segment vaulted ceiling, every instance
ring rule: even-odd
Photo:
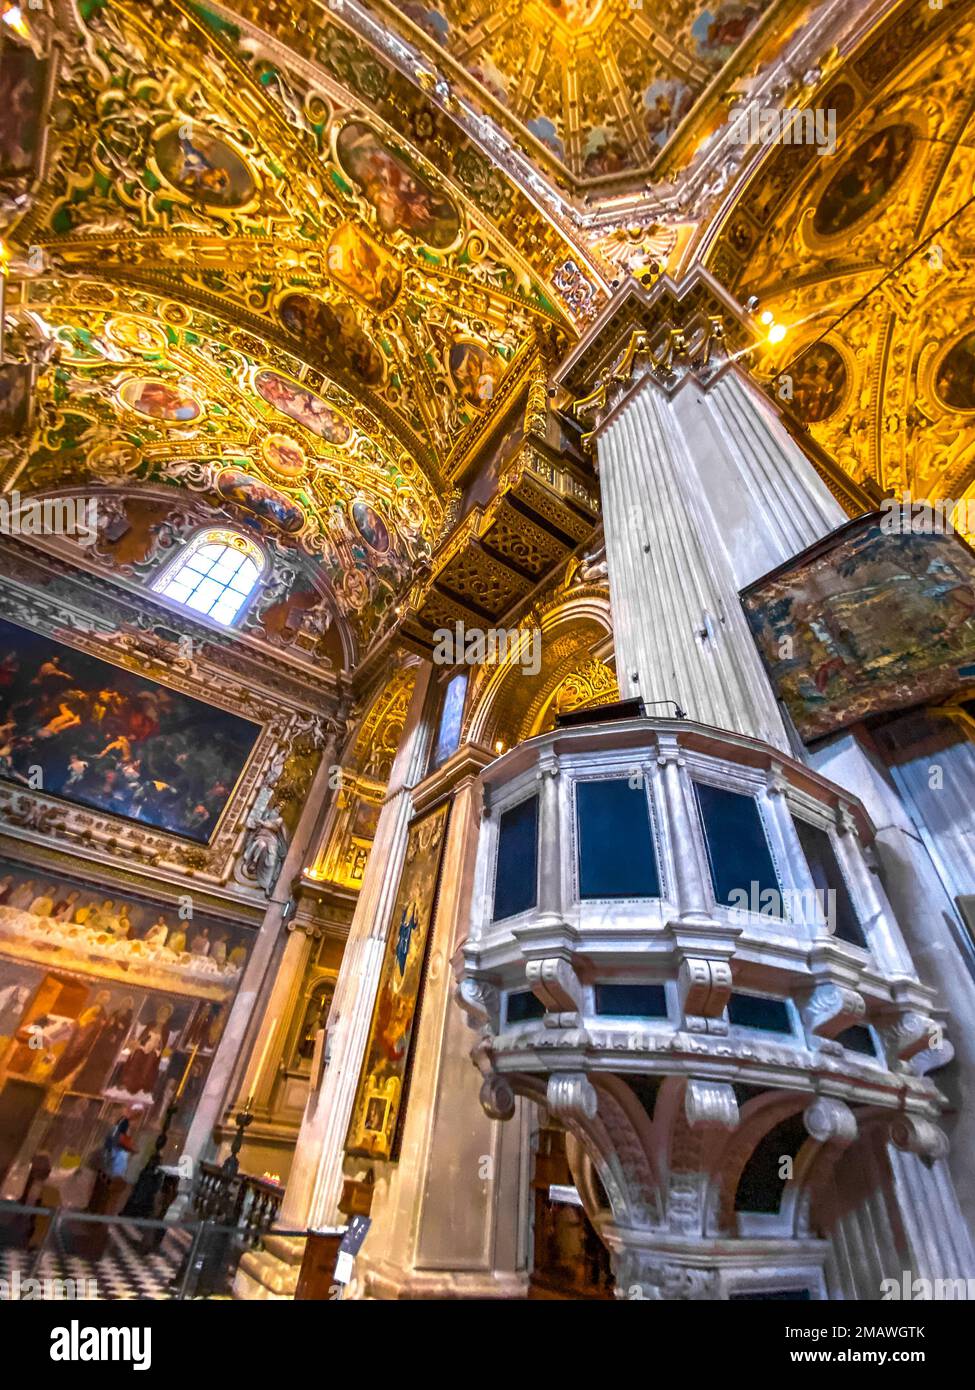
[[[29,449],[0,440],[5,487],[143,493],[126,539],[101,547],[113,563],[147,564],[168,494],[188,519],[210,516],[258,530],[294,579],[341,615],[352,660],[392,627],[401,598],[426,572],[471,486],[473,459],[495,455],[514,401],[583,332],[626,272],[652,276],[702,260],[743,301],[752,295],[792,330],[778,349],[757,349],[750,364],[824,446],[859,479],[957,496],[975,477],[972,311],[972,100],[966,86],[975,46],[971,0],[865,0],[864,5],[747,0],[544,0],[342,3],[238,0],[231,8],[169,0],[57,0],[54,16],[25,12],[45,61],[7,39],[0,96],[15,119],[0,141],[0,228],[11,245],[8,345],[29,345],[39,363]],[[837,110],[838,152],[824,159],[810,146],[737,147],[728,138],[728,108],[751,99]]]
[[[699,246],[710,268],[743,302],[751,296],[789,330],[782,342],[757,354],[753,365],[766,386],[855,478],[919,498],[961,497],[975,482],[975,110],[970,77],[975,54],[975,5],[957,0],[935,9],[924,1],[903,6],[843,62],[834,59],[814,104],[837,113],[837,152],[822,158],[811,145],[773,146],[764,152]]]
[[[648,0],[419,0],[377,0],[383,19],[397,32],[420,45],[457,88],[492,116],[524,153],[566,190],[597,193],[678,164],[680,147],[688,155],[713,114],[713,99],[728,90],[737,76],[768,59],[810,6],[791,0],[671,0],[666,6]]]
[[[37,99],[19,127],[26,146],[30,122],[48,126],[38,180],[4,181],[14,258],[9,303],[19,336],[47,345],[37,391],[31,454],[18,469],[19,486],[50,489],[86,484],[179,487],[209,498],[219,513],[241,516],[277,541],[316,556],[339,602],[366,641],[430,552],[448,517],[457,463],[491,411],[529,370],[542,346],[556,352],[574,335],[572,300],[551,287],[570,249],[531,205],[410,86],[339,31],[316,65],[237,20],[175,0],[86,0],[78,9],[60,4],[61,36],[50,61],[38,69],[25,45],[9,89]]]

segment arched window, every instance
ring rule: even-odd
[[[258,583],[265,566],[265,558],[258,546],[238,532],[222,529],[210,529],[197,534],[167,568],[155,585],[157,591],[191,609],[226,625],[232,624]]]

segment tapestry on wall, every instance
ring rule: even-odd
[[[975,552],[955,533],[889,528],[887,518],[876,513],[855,520],[743,591],[741,600],[768,672],[801,737],[807,742],[874,715],[945,697],[975,678]]]
[[[255,744],[259,730],[255,724],[19,626],[0,619],[0,775],[2,779],[204,843],[209,840]]]
[[[410,1056],[430,929],[434,913],[449,805],[445,804],[410,825],[405,862],[389,926],[386,950],[369,1038],[346,1143],[348,1153],[383,1159],[396,1158]]]

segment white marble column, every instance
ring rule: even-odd
[[[425,664],[419,670],[399,750],[395,759],[342,962],[330,1016],[329,1059],[321,1089],[309,1095],[280,1216],[281,1225],[295,1229],[324,1227],[339,1221],[337,1205],[342,1193],[344,1145],[377,992],[389,920],[402,866],[412,808],[411,790],[425,771],[431,733],[422,719],[431,669]]]
[[[651,701],[677,699],[691,718],[786,745],[785,729],[740,604],[739,591],[842,525],[848,517],[762,393],[736,364],[727,364],[706,383],[688,374],[669,395],[649,373],[634,383],[597,426],[596,439],[621,694]],[[975,1179],[967,1172],[975,1136],[975,983],[958,953],[954,905],[889,776],[852,732],[806,754],[811,765],[862,800],[877,829],[877,851],[886,889],[917,970],[950,1009],[949,1030],[958,1063],[939,1073],[939,1081],[961,1108],[945,1125],[952,1137],[951,1163],[962,1211],[975,1231]]]
[[[667,714],[655,702],[676,701],[698,722],[758,736],[785,750],[789,742],[738,596],[745,564],[754,578],[845,519],[810,465],[778,422],[763,416],[753,387],[730,366],[725,377],[705,388],[691,377],[670,397],[650,374],[643,375],[599,427],[596,437],[620,687],[623,698],[641,696],[652,713]],[[751,409],[754,427],[731,437],[741,427],[733,415],[747,415]]]
[[[561,924],[563,907],[562,892],[563,867],[560,796],[560,770],[557,756],[553,754],[540,759],[537,776],[539,790],[538,833],[539,858],[538,875],[538,908],[540,921]]]

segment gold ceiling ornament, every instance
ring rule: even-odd
[[[579,668],[565,677],[555,690],[538,722],[537,732],[544,732],[554,727],[556,716],[579,709],[592,708],[619,701],[620,695],[615,672],[603,660],[593,657],[581,663]]]
[[[355,769],[365,777],[375,782],[385,783],[388,779],[401,738],[416,681],[417,669],[416,665],[405,665],[383,678],[382,687],[375,695],[360,725],[352,755]]]
[[[528,674],[514,659],[498,665],[485,665],[474,673],[465,716],[464,739],[492,748],[500,738],[509,748],[543,730],[555,694],[574,672],[592,670],[593,652],[602,646],[611,632],[608,598],[601,601],[568,598],[563,594],[518,617],[522,630],[540,628],[540,657],[537,671]],[[600,676],[598,683],[605,694],[610,692]]]
[[[651,285],[666,269],[679,240],[678,230],[674,227],[652,222],[648,225],[629,222],[594,241],[593,249],[619,276],[630,274],[645,286]]]
[[[572,413],[578,418],[602,418],[624,398],[635,375],[650,371],[664,390],[672,391],[688,373],[710,374],[730,357],[746,348],[751,331],[747,314],[708,271],[696,264],[678,283],[664,273],[647,289],[631,277],[618,294],[615,312],[592,334],[568,355],[557,371],[556,382],[572,399]]]
[[[329,383],[314,378],[319,407],[299,440],[300,422],[281,415],[290,431],[267,429],[268,404],[253,387],[257,363],[205,331],[214,326],[195,316],[186,328],[167,330],[165,353],[153,351],[159,344],[120,335],[139,342],[122,363],[109,330],[118,320],[137,322],[152,313],[145,296],[122,290],[108,307],[86,308],[84,282],[70,282],[77,303],[49,305],[43,300],[48,286],[30,286],[35,298],[31,314],[44,325],[55,347],[65,340],[58,331],[68,328],[72,364],[54,363],[38,378],[37,421],[31,448],[16,481],[23,491],[123,485],[136,497],[140,488],[164,488],[176,508],[187,492],[207,502],[221,517],[257,530],[265,540],[287,541],[320,567],[323,583],[332,586],[360,647],[376,634],[402,590],[425,564],[437,533],[443,504],[411,460],[378,450],[371,437],[349,422],[334,445],[324,437],[322,410],[333,434],[336,423],[370,420],[363,407]],[[389,518],[388,544],[369,552],[347,509],[357,498]],[[293,382],[294,364],[282,362]],[[324,406],[326,392],[336,408]]]
[[[975,161],[969,78],[975,49],[975,8],[969,0],[948,0],[940,10],[918,0],[899,9],[837,67],[816,101],[837,111],[837,153],[823,160],[809,147],[772,147],[712,238],[706,263],[743,300],[756,295],[761,307],[790,330],[778,346],[766,346],[753,365],[771,393],[820,449],[836,458],[858,482],[918,497],[960,497],[975,480],[975,399],[970,412],[951,407],[951,380],[964,380],[967,360],[964,344],[975,306],[975,206],[970,205]]]

